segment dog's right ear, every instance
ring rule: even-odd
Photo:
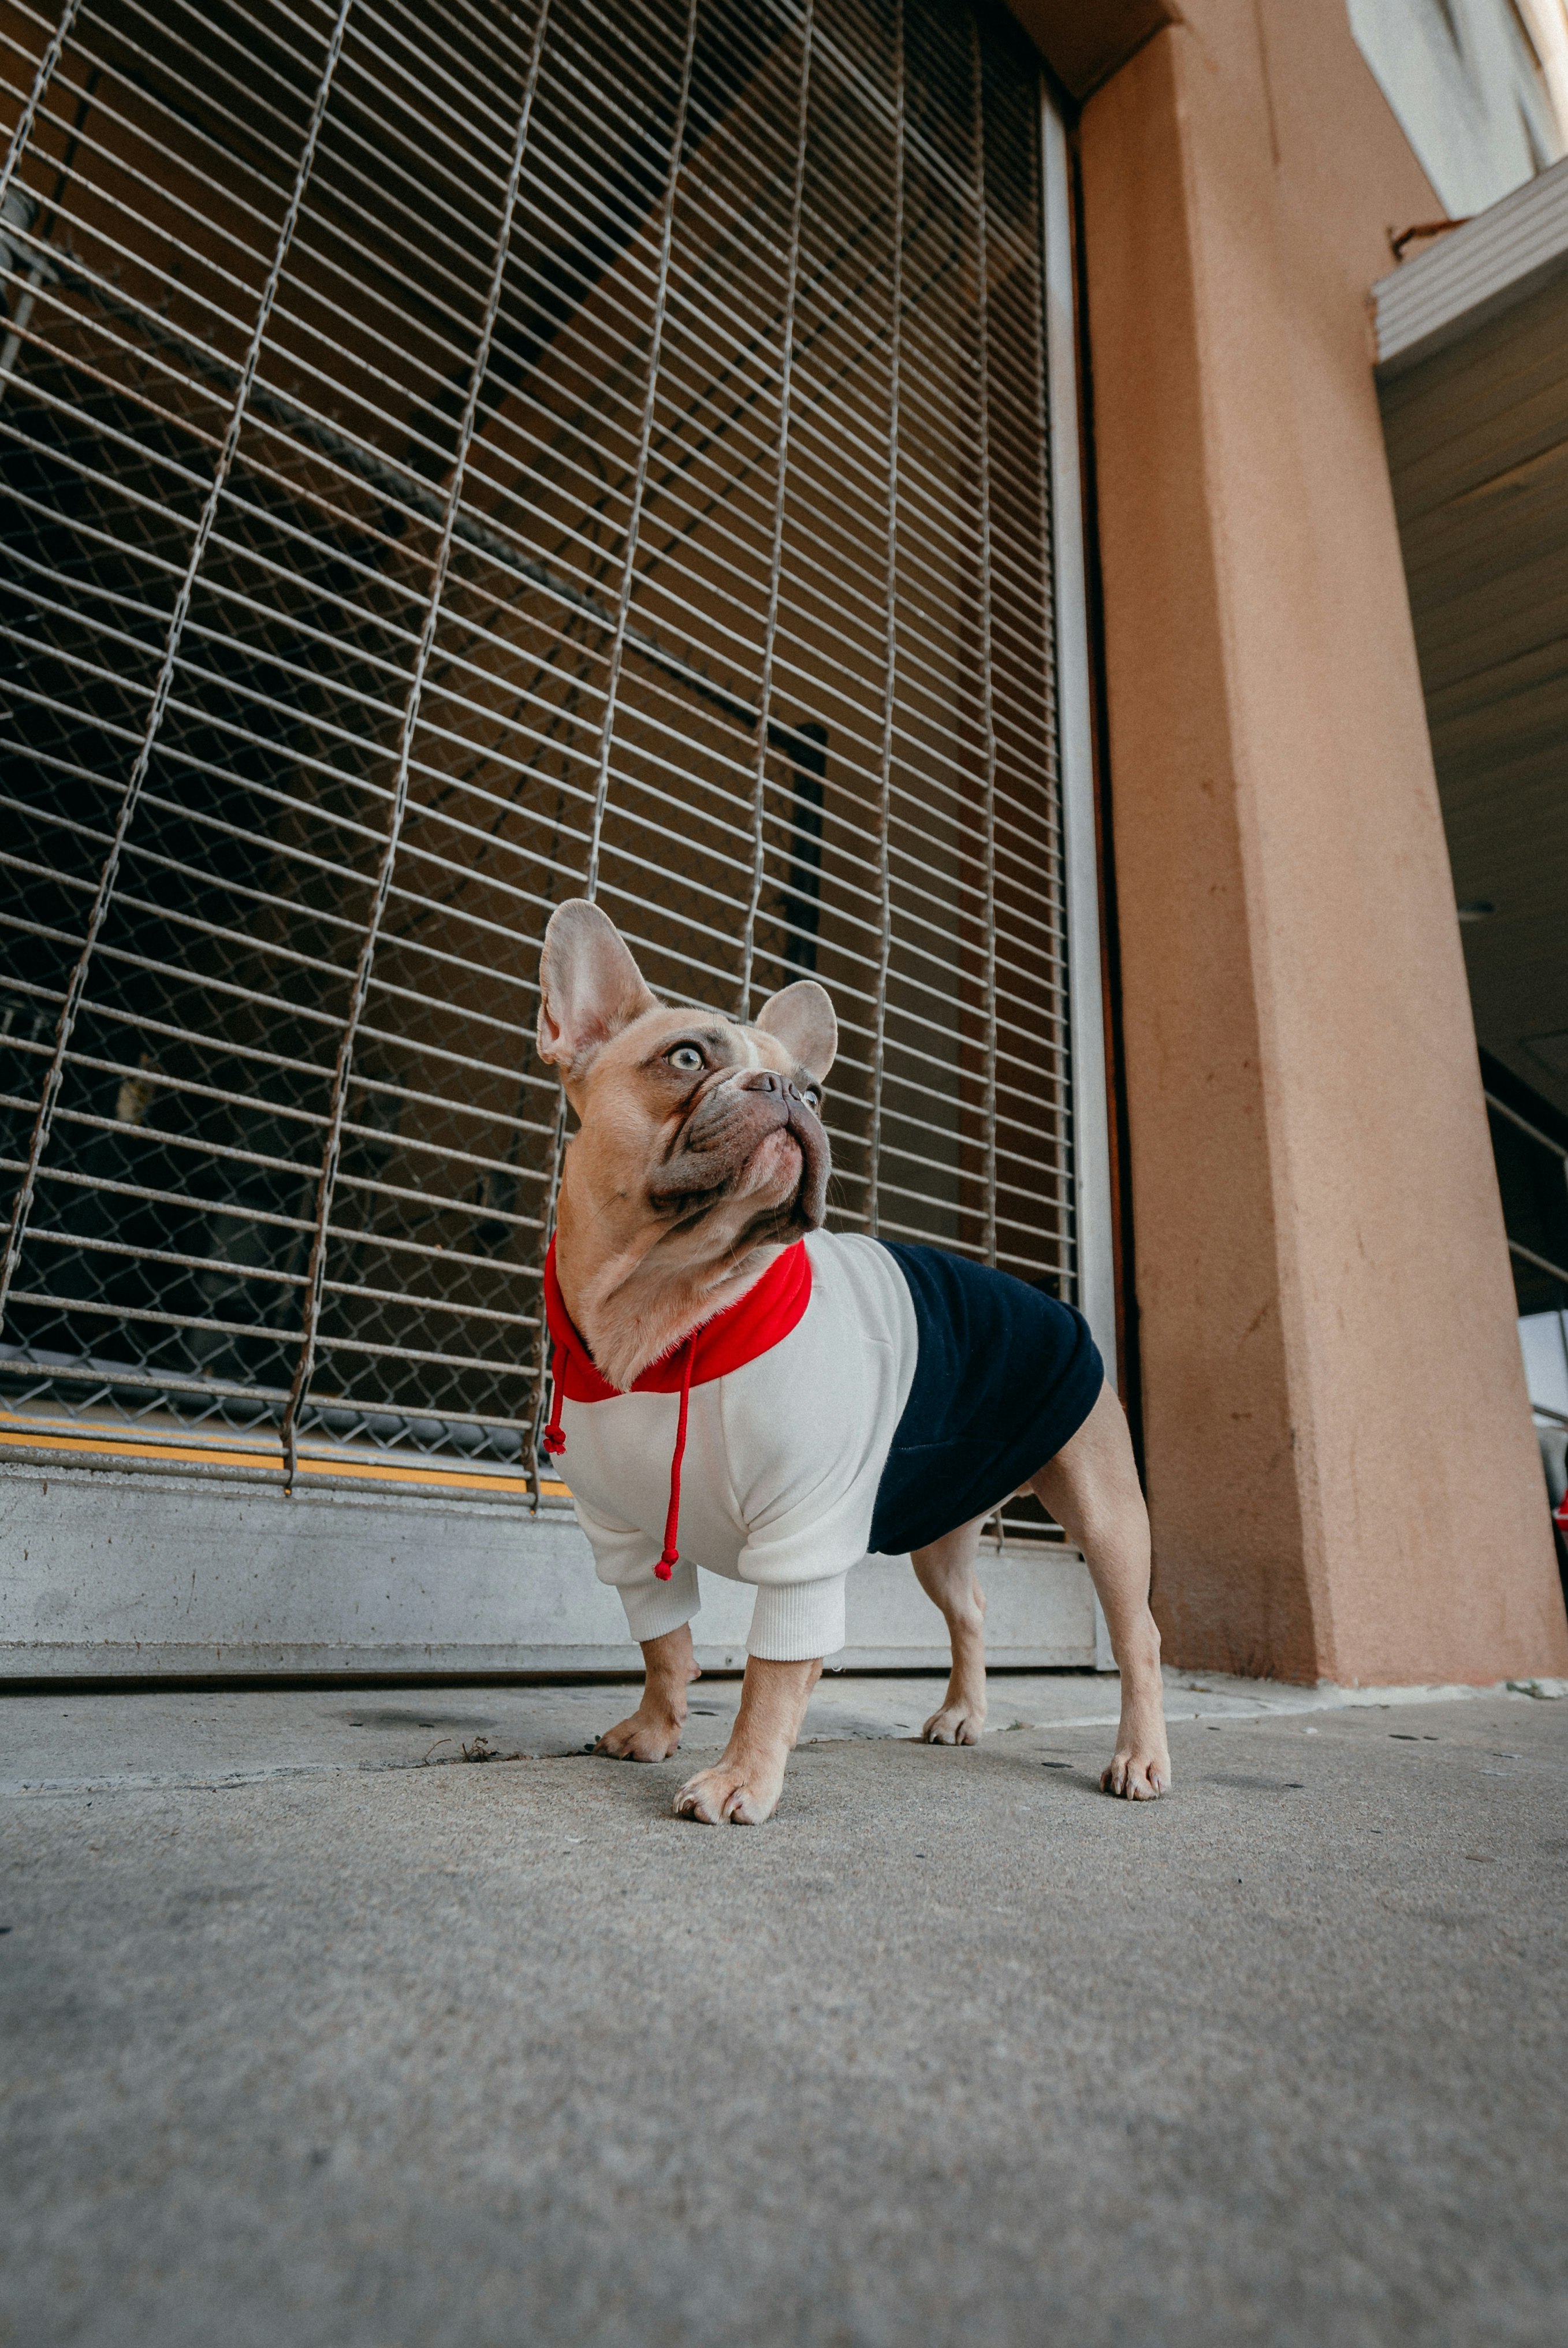
[[[571,900],[558,906],[548,925],[541,957],[538,1050],[540,1060],[557,1065],[569,1078],[595,1050],[643,1012],[655,1006],[655,999],[611,921],[587,900]]]

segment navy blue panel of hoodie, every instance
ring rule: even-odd
[[[868,1546],[871,1552],[892,1556],[926,1545],[999,1506],[1061,1450],[1087,1418],[1104,1384],[1103,1363],[1081,1313],[1020,1279],[933,1247],[883,1241],[903,1275],[915,1308],[919,1340],[915,1376],[877,1487]]]

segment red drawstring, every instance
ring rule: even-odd
[[[676,1438],[671,1463],[663,1551],[655,1568],[656,1577],[667,1581],[679,1560],[678,1544],[682,1470],[687,1435],[690,1394],[698,1332],[693,1331],[685,1342]],[[548,1418],[541,1445],[548,1457],[556,1457],[566,1450],[566,1437],[559,1417],[565,1392],[569,1347],[562,1339],[554,1347],[551,1359],[551,1389]]]
[[[665,1525],[663,1551],[655,1568],[656,1578],[668,1581],[677,1560],[682,1469],[687,1433],[689,1399],[694,1357],[696,1332],[686,1339],[676,1438],[671,1468],[670,1495]]]
[[[543,1438],[543,1448],[549,1457],[554,1457],[566,1450],[566,1438],[560,1421],[560,1406],[564,1392],[566,1345],[563,1342],[558,1344],[552,1352],[550,1405],[548,1420]]]

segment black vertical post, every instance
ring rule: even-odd
[[[825,782],[828,736],[826,728],[815,721],[778,731],[793,766],[788,882],[784,893],[785,939],[784,957],[786,967],[809,975],[816,971],[820,905]]]

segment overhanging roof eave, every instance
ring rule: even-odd
[[[1568,287],[1568,157],[1378,281],[1372,288],[1379,381],[1389,381],[1472,333],[1559,275]]]

